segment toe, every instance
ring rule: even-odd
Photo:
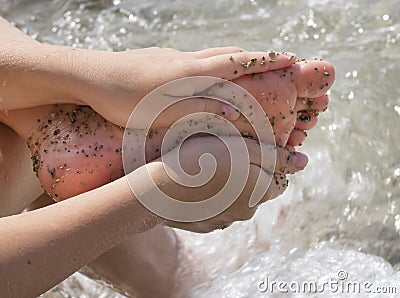
[[[306,132],[301,130],[296,129],[292,131],[289,137],[287,144],[293,146],[301,146],[306,138],[307,137],[307,133]]]
[[[317,123],[317,117],[314,113],[302,112],[298,112],[297,117],[298,115],[297,121],[295,125],[295,128],[299,130],[309,130],[313,128]]]
[[[328,96],[326,95],[322,95],[322,96],[315,98],[298,98],[296,102],[295,108],[294,110],[298,112],[299,111],[315,111],[322,112],[326,110],[328,106],[329,100]]]
[[[315,98],[321,96],[327,92],[333,84],[335,76],[335,72],[334,68],[328,61],[313,60],[307,61],[302,61],[295,64],[289,69],[289,74],[286,73],[286,77],[290,78],[296,86],[297,92],[297,97],[308,97]]]

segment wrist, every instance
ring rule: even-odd
[[[130,204],[132,212],[138,215],[134,217],[140,217],[143,225],[138,231],[134,231],[134,233],[141,232],[152,229],[159,225],[166,225],[166,220],[155,213],[143,204],[143,198],[147,198],[156,192],[154,190],[160,182],[160,172],[164,171],[159,167],[162,167],[161,163],[151,162],[146,164],[127,174],[123,179],[129,189],[131,194]],[[152,182],[149,183],[148,175],[150,175]],[[164,179],[162,179],[165,183]]]
[[[94,50],[81,49],[69,47],[63,47],[64,55],[68,61],[68,68],[69,78],[65,86],[66,91],[70,96],[71,98],[75,98],[81,102],[94,108],[95,110],[102,98],[106,96],[111,97],[116,96],[115,90],[110,87],[110,81],[122,81],[114,78],[115,75],[112,71],[113,58],[114,52]]]
[[[63,47],[22,41],[6,40],[1,40],[0,45],[0,75],[3,80],[0,86],[0,92],[4,100],[3,101],[0,109],[17,109],[49,104],[63,103],[83,104],[80,100],[75,97],[68,87],[72,81],[69,60],[70,55],[67,47]]]
[[[73,47],[45,44],[38,44],[38,52],[42,52],[48,62],[43,65],[46,68],[41,72],[43,80],[47,82],[46,91],[47,89],[52,104],[67,104],[86,105],[86,102],[79,97],[79,90],[82,86],[78,80],[79,76],[76,72],[75,64],[79,62],[77,51],[79,50]]]

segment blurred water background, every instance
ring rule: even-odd
[[[153,46],[168,47],[191,51],[216,46],[237,45],[250,50],[286,50],[297,53],[298,57],[327,59],[336,66],[337,79],[330,94],[330,109],[320,117],[318,126],[312,131],[302,148],[311,158],[306,170],[290,179],[290,185],[286,193],[275,201],[264,204],[254,219],[208,235],[199,235],[181,232],[185,245],[194,251],[190,257],[194,267],[207,275],[207,282],[191,289],[192,297],[278,297],[283,294],[261,293],[256,286],[266,275],[271,280],[296,281],[324,281],[331,277],[336,278],[340,269],[347,272],[349,281],[370,282],[377,286],[397,286],[397,294],[389,294],[384,297],[400,297],[400,20],[400,2],[396,0],[375,1],[369,0],[215,0],[190,1],[180,0],[156,0],[40,1],[0,0],[0,14],[33,37],[43,42],[106,50],[122,50]],[[77,273],[42,297],[122,297],[109,289]],[[324,292],[313,297],[350,297],[350,294]],[[296,293],[284,297],[307,297],[311,295]],[[382,294],[364,294],[359,297],[382,297]]]

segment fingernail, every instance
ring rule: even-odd
[[[307,155],[304,154],[299,152],[295,152],[292,157],[293,157],[293,161],[295,166],[300,170],[304,169],[308,162],[308,158]]]
[[[233,107],[227,104],[223,104],[221,110],[221,112],[222,116],[231,121],[233,121],[237,120],[240,116],[240,114],[238,110],[237,110]]]

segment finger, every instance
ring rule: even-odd
[[[234,218],[235,220],[242,221],[250,219],[255,213],[257,204],[263,199],[268,190],[268,183],[271,179],[271,175],[258,166],[250,164],[249,170],[249,174],[247,182],[237,202],[233,205],[233,209],[240,210]],[[229,212],[229,208],[227,211]]]
[[[322,95],[322,96],[315,98],[299,98],[296,100],[295,111],[311,111],[309,110],[315,111],[322,112],[326,110],[328,106],[329,100],[328,96],[326,95]]]
[[[222,229],[229,226],[236,221],[245,221],[251,219],[256,211],[258,205],[268,200],[274,199],[284,192],[288,185],[288,181],[284,174],[275,174],[269,186],[265,182],[264,184],[268,189],[264,190],[262,198],[258,200],[258,204],[254,206],[250,204],[249,199],[253,192],[254,187],[261,171],[270,179],[270,174],[264,171],[256,165],[250,165],[249,172],[248,181],[239,198],[226,210],[224,212],[213,218],[208,220],[194,223],[189,223],[173,222],[168,225],[176,228],[183,229],[200,233],[207,233],[217,229]]]
[[[307,134],[305,131],[294,129],[291,133],[287,142],[288,145],[295,146],[301,146],[307,136]]]
[[[240,146],[235,146],[235,143],[244,141],[248,151],[243,153],[243,158],[247,158],[245,154],[248,154],[250,164],[260,167],[266,171],[280,173],[294,173],[304,169],[308,162],[308,158],[305,154],[298,152],[293,152],[286,148],[278,147],[272,145],[260,144],[256,141],[239,137],[224,137],[232,146],[231,151],[236,148],[240,148]],[[201,140],[202,143],[209,144],[209,148],[214,148],[220,150],[225,146],[217,137],[211,136],[204,136],[200,138],[195,138],[194,142]],[[186,141],[190,143],[190,140]]]
[[[288,149],[280,147],[277,147],[277,155],[276,160],[275,173],[285,174],[288,173],[295,173],[304,169],[308,162],[308,156],[300,152],[293,152]]]
[[[237,52],[237,53],[217,55],[200,61],[199,65],[200,71],[200,75],[205,75],[218,77],[227,79],[228,80],[232,80],[241,76],[248,74],[264,72],[288,67],[295,63],[295,55],[291,53],[281,52]]]
[[[227,54],[231,54],[244,51],[245,50],[241,48],[236,46],[230,46],[226,47],[220,47],[205,49],[200,51],[192,52],[192,54],[196,56],[198,58],[207,58],[218,55]]]
[[[261,143],[261,144],[253,140],[245,139],[246,144],[248,149],[250,159],[250,163],[258,166],[269,172],[286,173],[294,173],[304,169],[308,162],[308,158],[305,154],[298,152],[293,152],[286,148],[278,147]],[[261,151],[262,149],[263,156],[261,156]]]
[[[287,187],[289,182],[284,174],[274,174],[273,179],[268,189],[268,190],[262,199],[259,204],[266,202],[266,201],[274,199],[281,195],[286,189]]]
[[[309,130],[315,126],[317,124],[318,120],[314,112],[309,112],[301,111],[303,112],[298,112],[297,119],[295,126],[296,129],[303,130]]]
[[[250,165],[249,170],[249,175],[245,186],[238,199],[227,209],[216,217],[210,220],[213,226],[218,229],[225,228],[229,226],[236,221],[244,221],[248,220],[253,217],[255,212],[257,208],[256,204],[251,203],[254,193],[254,189],[261,186],[262,193],[258,197],[258,199],[256,203],[260,203],[261,200],[265,199],[265,196],[271,197],[276,196],[278,192],[278,188],[274,176],[271,185],[274,185],[272,189],[268,191],[268,183],[264,183],[267,181],[269,182],[272,176],[259,167],[255,165]],[[260,183],[257,184],[260,175],[266,177],[266,179]]]
[[[277,173],[273,175],[272,180],[270,175],[262,169],[259,168],[261,172],[266,178],[264,183],[262,183],[263,187],[268,187],[268,190],[262,189],[263,193],[260,194],[262,195],[255,198],[259,200],[258,201],[254,201],[251,205],[248,206],[257,207],[264,202],[278,197],[279,196],[285,191],[288,185],[288,180],[287,180],[285,175],[283,174],[279,174]],[[254,199],[252,195],[252,197],[250,201]],[[261,183],[259,183],[257,186],[261,185]]]

